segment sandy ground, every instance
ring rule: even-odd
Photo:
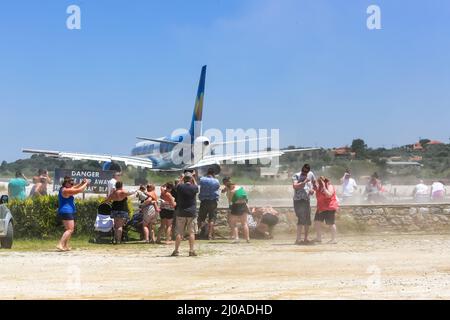
[[[232,244],[228,241],[198,242],[196,247],[201,256],[194,258],[187,257],[187,243],[183,241],[182,256],[177,258],[169,257],[173,246],[149,246],[144,244],[137,246],[104,246],[92,249],[79,249],[68,253],[44,252],[15,252],[0,250],[0,299],[171,299],[450,299],[450,235],[422,235],[373,235],[341,237],[337,245],[325,244],[305,247],[293,245],[291,240],[254,241],[250,243]]]

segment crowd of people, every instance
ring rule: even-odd
[[[215,228],[217,217],[218,204],[221,194],[227,197],[229,206],[227,221],[230,231],[229,239],[234,243],[239,243],[241,235],[245,242],[249,243],[251,238],[266,239],[273,239],[273,231],[279,220],[279,213],[270,206],[249,209],[248,194],[244,187],[234,183],[230,177],[222,178],[222,185],[216,177],[214,170],[210,169],[205,176],[197,180],[195,172],[186,171],[178,180],[173,183],[169,182],[161,186],[160,197],[156,194],[154,185],[140,186],[139,190],[133,191],[124,191],[120,173],[115,174],[108,187],[109,194],[105,202],[110,203],[112,209],[111,216],[114,220],[115,243],[121,243],[124,224],[131,218],[128,203],[128,197],[135,195],[139,202],[139,212],[142,216],[142,233],[143,241],[147,243],[157,243],[174,244],[173,256],[179,256],[181,243],[187,237],[189,244],[189,256],[197,256],[195,249],[195,242],[202,230],[206,230],[207,240],[215,239]],[[336,235],[335,214],[339,207],[335,189],[328,178],[322,176],[317,179],[306,163],[301,172],[293,176],[294,200],[294,206],[298,221],[297,239],[294,244],[305,245],[322,242],[322,224],[329,226],[331,231],[331,238],[330,243],[336,243]],[[314,221],[316,237],[313,242],[308,239],[308,232],[311,225],[311,210],[310,199],[314,194],[317,199],[317,210]],[[155,230],[159,217],[160,225],[156,234]],[[82,186],[77,186],[76,192],[81,192]],[[197,209],[197,196],[200,201],[200,205]],[[62,248],[66,248],[65,243],[62,239]]]
[[[424,180],[419,180],[419,183],[414,188],[411,195],[413,199],[416,203],[425,203],[430,201],[437,202],[444,201],[446,196],[446,188],[443,181],[434,181],[429,185],[425,184]],[[387,197],[389,193],[383,185],[377,173],[376,172],[370,176],[362,194],[366,197],[366,202],[371,203],[383,203],[388,201]],[[339,201],[344,204],[348,204],[357,203],[357,197],[355,197],[355,193],[358,189],[358,185],[348,169],[341,180],[342,184],[342,192]]]
[[[139,202],[139,213],[142,217],[141,224],[142,240],[147,243],[174,244],[173,256],[179,256],[180,246],[186,235],[189,243],[189,256],[196,256],[195,247],[195,240],[203,234],[204,239],[214,240],[218,205],[221,195],[226,196],[229,208],[226,220],[230,229],[229,239],[234,243],[239,243],[241,235],[245,242],[249,243],[251,238],[264,239],[273,239],[273,231],[279,220],[279,213],[270,206],[249,209],[248,194],[244,187],[237,184],[229,177],[222,178],[222,185],[217,178],[213,169],[209,169],[206,175],[197,180],[195,171],[185,171],[176,182],[169,182],[161,186],[159,197],[153,184],[143,185],[136,191],[125,191],[120,172],[115,172],[112,179],[108,182],[106,203],[111,206],[111,217],[114,221],[114,235],[115,243],[122,243],[124,227],[130,219],[129,196],[136,196]],[[310,245],[322,243],[322,229],[327,226],[330,232],[330,239],[327,243],[336,244],[336,215],[341,204],[352,203],[358,186],[350,171],[346,171],[340,182],[342,187],[339,196],[330,179],[324,176],[317,177],[306,163],[300,171],[292,176],[294,194],[293,199],[293,206],[297,220],[296,245]],[[89,185],[89,181],[85,179],[75,185],[73,177],[65,177],[58,194],[58,215],[64,226],[65,230],[56,249],[62,251],[70,250],[69,241],[75,229],[75,218],[76,210],[74,196],[84,192]],[[422,179],[414,188],[412,195],[417,202],[440,201],[444,199],[446,191],[443,181],[434,182],[428,187]],[[17,172],[14,179],[10,180],[8,188],[10,198],[23,200],[27,198],[26,189],[30,184],[28,180],[21,172]],[[47,195],[48,186],[52,181],[47,171],[42,169],[32,179],[33,185],[28,197],[36,197]],[[379,202],[385,190],[378,176],[375,172],[368,180],[364,192],[369,202]],[[316,197],[316,211],[312,222],[311,200]],[[314,222],[315,238],[310,240],[310,228]],[[201,203],[197,210],[197,197]],[[154,231],[159,220],[158,232]]]
[[[28,195],[27,196],[26,188],[31,185],[27,178],[20,170],[15,173],[15,178],[11,179],[8,184],[8,192],[10,199],[24,200],[28,197],[36,197],[48,195],[48,185],[52,183],[52,180],[49,175],[47,170],[43,169],[39,169],[36,176],[33,176],[32,181],[33,185]]]
[[[412,195],[416,202],[421,203],[431,201],[438,202],[443,201],[446,195],[446,190],[444,182],[440,181],[436,181],[431,184],[431,186],[426,185],[423,180],[420,180],[413,190]]]

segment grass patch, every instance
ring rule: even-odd
[[[60,238],[49,238],[47,239],[15,239],[11,251],[55,251],[56,246]],[[89,237],[83,236],[78,237],[73,237],[70,242],[71,247],[78,249],[88,249],[97,247],[103,245],[100,245],[89,243]]]

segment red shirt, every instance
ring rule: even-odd
[[[332,195],[331,197],[327,197],[324,191],[318,188],[316,189],[317,207],[319,214],[320,212],[329,211],[337,211],[339,207],[338,201],[337,200],[335,188],[331,185],[329,185],[329,189],[331,187],[332,191]]]

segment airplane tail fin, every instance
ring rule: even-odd
[[[195,104],[191,125],[189,132],[193,143],[196,138],[202,135],[202,122],[203,104],[205,89],[206,71],[207,67],[206,65],[202,67],[200,79]]]

